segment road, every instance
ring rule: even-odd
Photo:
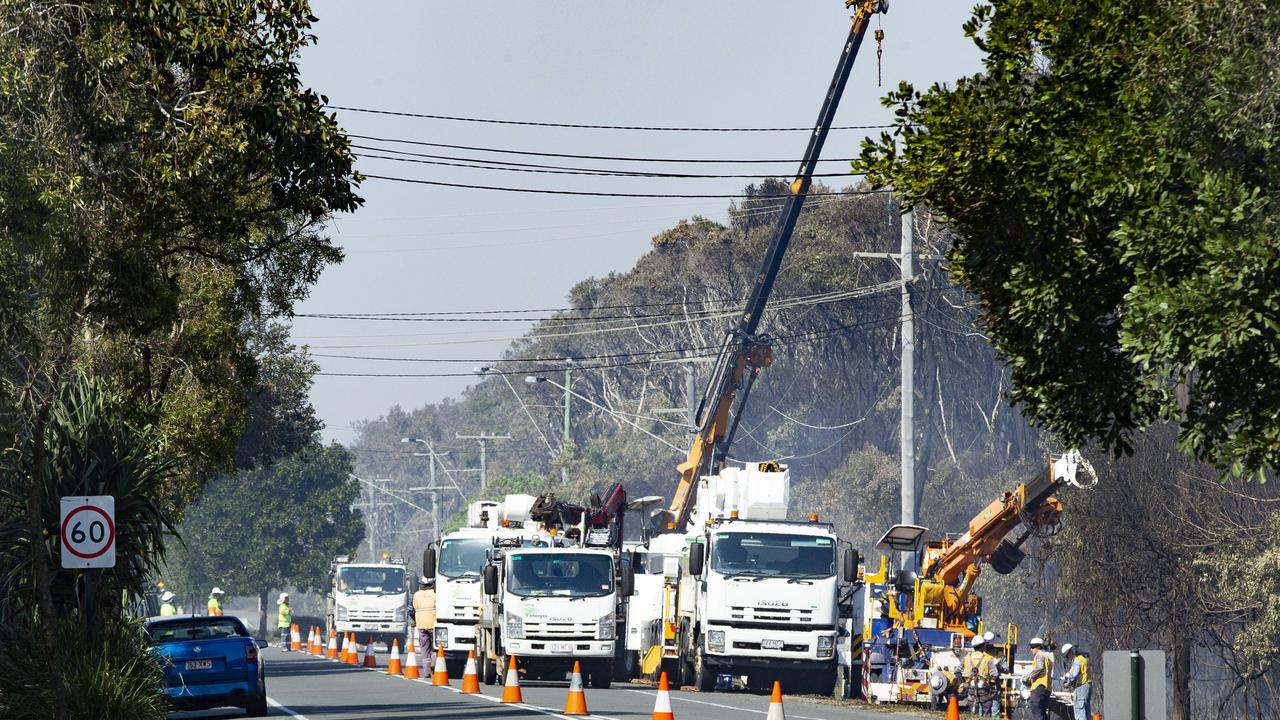
[[[499,702],[502,687],[481,685],[481,696],[458,694],[459,681],[454,679],[452,689],[431,686],[428,681],[411,681],[385,674],[386,653],[378,655],[379,670],[350,667],[302,653],[284,653],[271,647],[261,652],[267,663],[268,689],[272,717],[292,717],[302,720],[403,720],[422,718],[453,720],[473,720],[481,718],[561,718],[567,691],[567,683],[523,683],[524,705],[504,705]],[[672,691],[674,717],[704,720],[763,720],[769,705],[769,696],[744,693],[705,693]],[[586,689],[586,701],[592,717],[602,720],[647,720],[652,714],[656,691],[648,686],[615,683],[610,690]],[[784,700],[787,720],[880,720],[928,716],[824,704],[796,696]],[[173,713],[172,719],[236,717],[238,713],[212,711],[204,713]]]

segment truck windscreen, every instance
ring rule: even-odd
[[[573,554],[529,554],[517,553],[510,556],[510,568],[507,581],[507,589],[514,594],[524,596],[548,596],[587,597],[607,595],[613,591],[613,563],[610,557],[603,555]]]
[[[372,595],[399,594],[406,592],[405,572],[402,568],[384,567],[363,567],[350,566],[339,568],[337,576],[337,587],[339,591],[349,594]]]
[[[438,565],[438,573],[443,576],[452,578],[470,575],[479,576],[482,568],[486,562],[486,550],[493,545],[490,541],[483,539],[453,539],[443,541],[440,549]]]
[[[716,534],[711,555],[711,569],[725,575],[741,575],[799,577],[827,577],[835,574],[834,540],[829,537],[764,533],[723,532]]]

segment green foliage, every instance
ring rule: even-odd
[[[332,556],[354,552],[365,532],[360,514],[351,508],[360,493],[357,482],[351,478],[352,458],[340,445],[324,447],[314,444],[263,469],[241,472],[215,479],[205,486],[201,499],[189,509],[180,530],[186,547],[171,560],[166,577],[182,592],[202,593],[216,583],[232,595],[257,595],[274,588],[294,587],[304,590],[323,591]]]
[[[78,618],[70,617],[59,622],[57,636],[61,646],[76,649],[67,655],[62,667],[69,690],[67,701],[71,720],[163,720],[168,714],[167,699],[163,693],[164,679],[160,665],[150,651],[139,621],[119,621],[106,625],[93,640],[87,639]],[[0,716],[14,720],[46,720],[54,715],[47,665],[52,661],[43,651],[35,624],[25,615],[0,625],[0,642],[6,650],[0,654]]]
[[[1274,140],[1277,109],[1271,78],[1280,66],[1280,5],[1272,0],[1188,4],[1164,0],[1062,3],[1045,0],[1006,0],[978,6],[965,30],[986,54],[983,74],[920,93],[905,83],[885,100],[898,111],[902,148],[887,134],[865,145],[859,163],[877,183],[891,184],[910,202],[936,211],[959,235],[949,254],[952,276],[983,301],[985,329],[1013,372],[1013,398],[1027,413],[1073,445],[1094,439],[1119,452],[1130,450],[1134,431],[1166,418],[1180,423],[1182,448],[1235,475],[1280,464],[1280,323],[1280,257],[1274,246],[1280,211],[1272,196],[1280,178],[1280,146]]]

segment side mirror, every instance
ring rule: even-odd
[[[623,597],[631,597],[634,593],[634,584],[635,576],[634,569],[630,566],[623,566],[621,573],[619,585],[619,594]]]
[[[268,642],[264,639],[256,639],[254,642],[259,649],[264,649],[268,647]]]
[[[436,574],[436,548],[430,545],[423,553],[423,569],[422,573],[424,577],[433,578]]]
[[[482,571],[483,588],[485,595],[496,595],[498,588],[498,568],[494,565],[490,564],[485,566]]]
[[[852,582],[856,580],[857,567],[861,562],[861,556],[859,552],[852,548],[846,548],[843,554],[841,569],[841,579],[845,582]]]
[[[689,572],[692,576],[699,577],[703,574],[705,560],[705,545],[701,543],[694,543],[690,545],[688,564]]]

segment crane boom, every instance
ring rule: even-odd
[[[760,370],[772,363],[770,339],[756,332],[811,184],[814,171],[872,15],[888,11],[884,0],[845,0],[846,7],[855,9],[849,34],[795,178],[792,182],[776,230],[737,326],[728,333],[700,406],[697,434],[686,459],[677,466],[679,478],[665,517],[667,531],[681,528],[687,521],[691,509],[690,496],[695,480],[700,476],[716,473],[723,464],[752,385]]]

